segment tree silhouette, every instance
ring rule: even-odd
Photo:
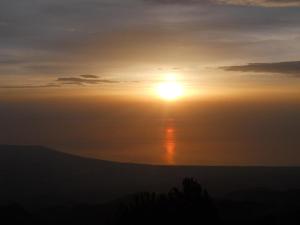
[[[130,225],[141,224],[147,225],[154,224],[186,224],[190,225],[207,224],[219,224],[219,218],[217,212],[209,195],[194,178],[185,178],[182,183],[182,190],[173,187],[167,194],[159,194],[146,192],[135,195],[133,200],[129,204],[123,205],[119,212],[115,224],[132,224]]]

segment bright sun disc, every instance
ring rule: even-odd
[[[175,82],[164,82],[166,83],[162,83],[159,85],[157,90],[160,97],[166,100],[174,100],[182,96],[183,90],[181,85]]]

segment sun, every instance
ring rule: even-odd
[[[160,97],[161,98],[168,101],[172,101],[177,99],[183,95],[183,89],[182,85],[178,82],[175,76],[171,75],[167,75],[166,77],[166,81],[165,81],[157,86],[157,92]]]
[[[166,100],[173,100],[178,99],[181,95],[182,97],[182,86],[180,84],[173,82],[165,82],[167,83],[162,83],[158,86],[157,90],[160,97]]]

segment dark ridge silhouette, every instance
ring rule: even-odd
[[[260,189],[242,190],[231,193],[225,197],[217,200],[216,205],[217,205],[220,217],[227,224],[242,224],[269,225],[274,224],[279,225],[296,224],[300,224],[300,190],[278,191],[267,189],[258,188]]]
[[[24,224],[33,225],[37,224],[38,221],[34,217],[21,206],[18,204],[9,204],[11,205],[1,206],[0,207],[0,223],[3,224],[13,224],[11,225],[18,224]]]
[[[241,191],[230,194],[231,199],[227,196],[224,198],[216,198],[212,199],[197,181],[192,178],[186,178],[182,184],[182,189],[172,188],[167,193],[159,194],[152,192],[142,192],[125,197],[116,201],[108,202],[104,204],[76,204],[47,207],[29,212],[17,204],[13,204],[0,207],[0,220],[1,224],[55,225],[61,224],[84,225],[94,225],[147,224],[189,224],[194,225],[199,224],[223,224],[238,225],[243,224],[250,225],[274,225],[299,224],[300,220],[300,192],[295,190],[282,192],[283,191],[265,190],[249,190]],[[261,199],[261,192],[268,195],[268,199]]]
[[[78,225],[161,224],[216,224],[245,225],[274,225],[300,224],[300,169],[296,167],[218,167],[196,166],[158,166],[118,163],[75,156],[55,151],[39,146],[0,146],[0,224],[27,224],[50,225],[67,224]],[[181,181],[183,177],[195,177],[183,180],[182,189],[170,188]],[[201,185],[209,190],[213,197],[213,201]],[[200,184],[195,179],[200,180]]]
[[[184,177],[193,177],[200,181],[202,185],[207,188],[212,196],[222,196],[227,193],[237,190],[250,189],[261,187],[277,190],[300,189],[300,168],[296,167],[225,167],[219,166],[215,167],[211,166],[159,166],[119,163],[81,157],[63,153],[39,146],[18,146],[0,145],[0,205],[15,203],[20,204],[27,208],[44,206],[44,207],[69,204],[70,205],[82,203],[95,204],[103,203],[109,201],[141,191],[154,192],[160,193],[165,192],[174,185],[178,185]]]
[[[37,210],[30,213],[17,204],[8,205],[0,207],[0,222],[7,224],[19,224],[42,225],[73,224],[76,225],[97,225],[105,224],[109,225],[129,224],[133,225],[138,224],[143,224],[147,225],[154,224],[189,224],[193,225],[200,224],[220,224],[220,220],[216,209],[211,198],[208,194],[194,178],[185,178],[182,183],[182,189],[172,188],[169,192],[165,193],[143,192],[132,195],[119,201],[103,204],[92,205],[86,204],[63,206],[50,207]]]

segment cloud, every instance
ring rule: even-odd
[[[215,0],[218,2],[227,4],[240,5],[258,6],[267,7],[300,7],[300,1],[298,0]]]
[[[83,74],[85,75],[80,75],[77,77],[62,77],[58,78],[52,83],[45,84],[29,85],[23,84],[25,85],[10,85],[0,86],[0,89],[21,89],[40,88],[48,88],[59,87],[63,87],[63,85],[83,85],[88,84],[93,85],[91,84],[110,83],[119,83],[119,81],[110,80],[108,79],[97,79],[100,77],[95,75]]]
[[[81,77],[86,78],[91,78],[96,79],[100,77],[96,75],[84,74],[86,75],[80,75]]]
[[[207,3],[211,1],[209,0],[143,0],[150,3],[167,4],[185,4],[183,5],[190,4]]]
[[[203,4],[212,3],[219,4],[240,5],[251,6],[272,7],[300,7],[300,1],[298,0],[145,0],[143,1],[149,2],[163,4],[179,4],[183,5],[194,4]]]
[[[60,77],[62,78],[57,78],[56,82],[60,82],[64,84],[69,84],[78,85],[91,84],[108,83],[118,83],[118,81],[111,80],[107,79],[92,79],[88,78],[72,77]]]
[[[46,84],[44,85],[18,85],[0,86],[0,89],[20,89],[35,88],[48,88],[57,87],[61,87],[61,85],[55,84]]]
[[[287,62],[283,62],[263,63],[250,63],[246,65],[233,66],[219,67],[227,71],[251,72],[264,73],[271,73],[282,74],[291,75],[295,76],[300,77],[300,61],[291,61]]]

